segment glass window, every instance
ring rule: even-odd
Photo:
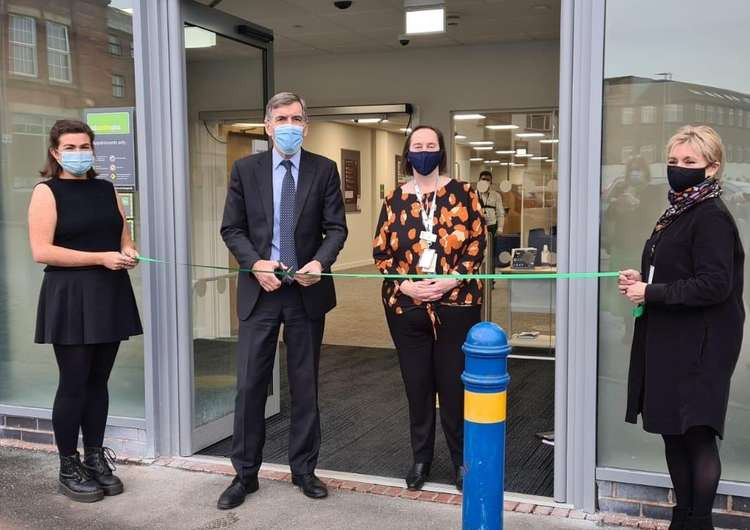
[[[68,36],[68,29],[65,25],[52,22],[47,22],[47,37],[48,57],[49,79],[55,81],[68,83],[72,81],[70,58],[70,50]]]
[[[623,164],[627,163],[631,158],[632,160],[633,152],[633,146],[623,146],[621,150],[621,160]]]
[[[10,53],[10,73],[17,75],[33,77],[37,77],[38,73],[37,53],[36,44],[36,22],[34,18],[28,16],[10,15],[9,25],[10,27],[9,35]]]
[[[534,266],[556,271],[557,199],[557,109],[546,109],[538,112],[510,111],[481,111],[476,119],[453,118],[455,177],[476,184],[482,171],[489,171],[492,175],[491,191],[479,198],[491,205],[493,200],[499,204],[494,208],[484,208],[488,226],[494,226],[493,250],[494,260],[486,259],[499,272],[513,272],[511,265],[512,249],[522,247],[535,249]],[[508,332],[512,346],[534,348],[541,352],[554,352],[555,328],[555,286],[553,281],[496,281],[491,292],[491,318]],[[618,108],[617,120],[622,119]]]
[[[721,9],[707,10],[702,0],[610,0],[606,3],[604,105],[602,156],[600,270],[638,269],[643,245],[668,203],[664,150],[669,137],[686,122],[713,124],[726,146],[726,159],[722,169],[723,199],[734,216],[747,249],[750,234],[750,185],[745,181],[746,167],[741,163],[750,145],[750,131],[732,126],[747,124],[750,117],[750,70],[735,67],[743,58],[750,11],[745,0],[725,0]],[[662,439],[624,421],[629,358],[633,327],[632,306],[617,293],[615,282],[600,282],[598,392],[598,466],[666,473]],[[750,439],[746,433],[750,420],[750,341],[746,340],[733,376],[724,439],[721,445],[724,480],[750,481]],[[645,109],[663,105],[666,113],[660,126],[638,125],[624,127],[619,117],[619,108],[637,105]],[[721,41],[707,33],[693,34],[687,42],[682,36],[695,13],[700,13],[704,25],[723,28]],[[619,156],[630,145],[644,146],[633,159]],[[678,106],[695,109],[694,116],[678,114]],[[654,72],[671,72],[668,81]],[[750,290],[745,290],[745,304],[750,306]],[[745,276],[750,272],[750,259],[745,264]],[[744,334],[750,337],[750,318]],[[648,13],[648,24],[644,26],[644,13]],[[732,110],[720,102],[731,102]]]
[[[125,98],[125,81],[123,76],[116,74],[112,74],[112,93],[113,97],[120,98]]]
[[[683,105],[679,104],[666,104],[665,107],[665,121],[673,123],[676,122],[683,122]]]
[[[706,109],[705,105],[700,104],[696,104],[695,107],[695,121],[698,122],[703,122],[705,118],[705,113]]]
[[[109,34],[108,39],[109,51],[110,55],[117,56],[122,56],[122,49],[120,41],[121,40],[117,37]]]
[[[82,119],[87,106],[105,107],[131,107],[136,104],[132,92],[116,99],[106,81],[112,60],[105,46],[90,37],[100,35],[111,19],[118,20],[119,31],[128,32],[132,41],[132,15],[122,9],[133,7],[133,1],[119,0],[115,2],[66,2],[67,15],[71,22],[64,24],[45,19],[41,36],[47,63],[40,65],[52,83],[29,82],[29,76],[37,76],[37,22],[33,17],[11,14],[8,18],[8,67],[0,70],[0,104],[2,108],[0,155],[0,404],[51,409],[58,380],[58,372],[51,346],[33,344],[37,299],[43,276],[43,266],[33,262],[29,246],[27,227],[27,209],[32,189],[40,181],[39,172],[45,160],[49,130],[56,120],[63,118]],[[110,382],[110,413],[116,416],[144,418],[144,362],[142,337],[136,337],[121,344]],[[132,218],[137,242],[140,231],[138,189],[125,192],[132,193]],[[142,312],[142,272],[139,267],[129,273]],[[118,59],[117,67],[124,77],[135,75],[132,58]],[[38,0],[13,0],[12,5],[19,10],[40,9]],[[97,65],[76,71],[74,80],[72,68],[76,64]],[[107,4],[117,4],[122,10]]]
[[[634,107],[623,107],[622,112],[622,125],[629,125],[633,123],[634,111]]]
[[[641,123],[646,124],[651,124],[656,123],[656,106],[652,105],[647,106],[643,106],[641,109]]]

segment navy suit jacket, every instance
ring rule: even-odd
[[[339,174],[335,162],[325,157],[302,150],[297,185],[295,205],[295,243],[297,262],[300,267],[313,260],[320,261],[324,271],[329,272],[345,242],[348,233]],[[232,168],[220,232],[225,243],[237,260],[241,268],[252,268],[257,260],[270,260],[273,223],[272,153],[271,150],[236,160]],[[310,319],[318,319],[336,306],[333,278],[324,276],[317,284],[301,288],[304,307]],[[248,319],[255,306],[262,288],[252,273],[239,273],[237,310],[240,320]]]

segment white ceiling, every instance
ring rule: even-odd
[[[300,55],[379,52],[418,47],[458,46],[509,42],[559,39],[560,0],[445,0],[449,27],[445,34],[428,36],[410,37],[409,47],[403,47],[398,40],[404,29],[404,17],[403,0],[353,0],[353,5],[344,11],[334,7],[333,0],[222,0],[216,8],[273,30],[275,35],[274,48],[278,55]],[[212,0],[199,0],[206,5]]]

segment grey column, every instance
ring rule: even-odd
[[[142,225],[140,247],[141,254],[167,259],[169,264],[144,266],[143,314],[145,325],[145,378],[148,451],[151,456],[179,454],[188,454],[191,429],[191,398],[190,327],[189,289],[185,288],[187,271],[173,264],[185,261],[188,252],[186,216],[187,178],[187,151],[182,19],[179,0],[136,0],[134,14],[134,34],[137,110],[136,115],[137,149]]]
[[[598,0],[562,0],[561,22],[560,125],[558,220],[558,268],[560,272],[598,271],[599,267],[599,236],[603,62],[605,3]],[[556,347],[556,395],[555,498],[590,512],[595,510],[595,479],[597,422],[598,282],[594,280],[566,280],[557,282]]]

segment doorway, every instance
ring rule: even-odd
[[[212,1],[215,10],[258,22],[273,30],[276,88],[301,93],[311,109],[409,103],[411,120],[389,130],[390,115],[373,124],[354,122],[355,116],[329,113],[314,117],[304,147],[334,159],[342,172],[342,150],[358,151],[362,180],[355,190],[353,209],[347,212],[350,236],[334,270],[350,272],[373,272],[370,244],[383,196],[404,180],[396,168],[407,130],[420,122],[436,126],[455,138],[463,133],[454,117],[472,110],[491,119],[485,123],[475,122],[475,132],[463,131],[470,153],[471,141],[486,141],[487,125],[523,120],[523,128],[510,135],[516,150],[524,140],[513,134],[537,131],[556,119],[559,49],[559,1],[543,0],[533,7],[521,0],[492,3],[447,2],[450,25],[446,34],[414,38],[405,46],[397,40],[404,10],[394,1],[354,2],[350,10],[340,11],[324,0],[313,4],[299,0]],[[323,437],[319,468],[402,478],[411,463],[407,406],[397,360],[384,320],[378,280],[337,279],[338,306],[327,318],[320,372],[320,405]],[[513,428],[519,439],[507,445],[509,463],[516,462],[514,471],[507,473],[506,490],[552,497],[554,425],[554,282],[524,286],[497,281],[487,319],[500,323],[520,340],[510,365],[509,434]],[[189,107],[204,154],[224,142],[242,141],[246,149],[261,148],[263,100],[252,101],[260,77],[223,55],[210,60],[210,67],[187,64]],[[551,180],[522,177],[507,193],[509,226],[507,236],[517,236],[509,249],[535,245],[536,237],[550,238],[553,228],[550,192],[535,189]],[[279,414],[268,419],[264,461],[285,464],[288,429],[288,392],[285,381],[284,352],[280,345]],[[219,180],[194,182],[192,192],[205,194],[203,199],[192,198],[212,207],[217,224],[225,196]],[[462,155],[458,138],[450,152],[452,177],[474,183],[479,166]],[[450,461],[438,423],[432,481],[450,482]],[[230,261],[218,235],[218,227],[193,219],[193,227],[216,245],[204,258]],[[231,308],[231,278],[222,286],[205,274],[205,288],[217,290],[211,296],[222,304],[221,311]],[[509,181],[518,181],[517,172],[499,153],[487,166],[499,175],[504,168]],[[205,448],[205,454],[228,456],[228,439]],[[231,161],[228,147],[213,161],[216,168]],[[486,258],[499,270],[507,264],[494,252]],[[528,213],[540,200],[545,209],[538,220]],[[216,318],[214,306],[204,305],[204,319]],[[225,354],[224,382],[229,382],[230,354]],[[528,167],[543,168],[542,161],[528,161]],[[520,307],[530,299],[533,307]]]

